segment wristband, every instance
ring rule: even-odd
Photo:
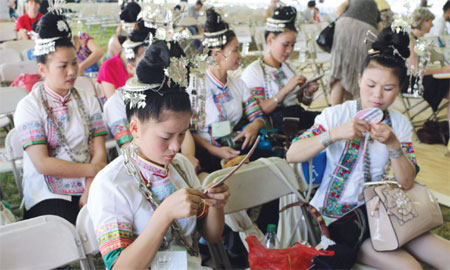
[[[319,136],[320,143],[326,148],[333,143],[331,138],[330,131],[325,131],[327,132],[323,133]]]
[[[399,149],[392,150],[388,150],[389,156],[390,158],[394,158],[394,159],[402,157],[404,154],[404,153],[401,147],[397,148]]]

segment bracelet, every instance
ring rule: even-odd
[[[330,131],[325,131],[327,132],[323,133],[319,136],[320,143],[326,148],[333,143],[332,139],[331,138]]]
[[[404,153],[401,147],[397,148],[399,149],[392,150],[388,150],[389,156],[391,158],[396,158],[394,159],[402,157],[404,154]]]
[[[280,104],[279,99],[275,96],[273,96],[272,98],[276,103],[278,107]]]
[[[305,94],[305,93],[304,91],[303,98],[304,98],[308,100],[311,100],[313,97],[313,95],[309,96]]]

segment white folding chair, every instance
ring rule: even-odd
[[[258,206],[276,199],[280,199],[280,207],[283,207],[290,203],[304,200],[302,195],[298,191],[299,187],[297,178],[291,166],[284,160],[277,157],[266,158],[262,158],[245,165],[236,172],[226,183],[229,187],[231,195],[224,209],[226,216],[226,223],[235,231],[239,231],[244,244],[246,245],[244,240],[247,236],[256,234],[258,238],[262,238],[262,234],[259,230],[256,225],[252,224],[250,220],[242,210]],[[283,247],[289,246],[293,238],[296,241],[301,241],[308,237],[305,230],[299,232],[295,229],[301,225],[308,226],[301,218],[303,214],[302,208],[291,208],[286,211],[285,216],[280,216],[278,231],[278,236]],[[212,173],[205,178],[202,184],[203,189],[221,179],[234,168],[227,168]],[[210,249],[220,250],[217,252],[211,252],[214,262],[226,262],[228,258],[220,251],[221,246],[209,244]]]
[[[47,215],[5,225],[0,227],[0,269],[52,269],[70,264],[79,261],[82,269],[89,269],[82,243],[73,225],[59,216]]]
[[[80,211],[77,217],[76,224],[76,230],[79,236],[85,252],[89,266],[88,270],[89,269],[94,269],[95,267],[93,260],[93,256],[100,252],[93,224],[88,211],[87,207],[83,207]]]
[[[39,72],[36,61],[20,61],[22,62],[10,63],[4,63],[0,65],[0,73],[1,81],[4,82],[11,82],[21,74],[38,74]]]
[[[16,33],[15,29],[0,29],[0,42],[10,41],[13,40],[17,39],[17,31]]]
[[[8,126],[13,126],[12,115],[16,108],[17,103],[24,97],[28,94],[27,90],[23,88],[19,87],[0,87],[0,124],[0,128],[5,128],[3,129],[9,130]],[[5,121],[6,118],[9,121]]]
[[[20,53],[16,50],[7,48],[8,49],[0,49],[0,64],[7,63],[16,63],[22,61],[22,58]],[[0,34],[1,36],[1,32]]]
[[[23,198],[22,181],[23,172],[22,174],[23,165],[22,161],[23,157],[23,149],[15,129],[14,127],[13,129],[9,131],[6,137],[5,144],[6,151],[8,160],[10,161],[11,171],[12,169],[16,183],[20,199]]]
[[[9,41],[6,41],[0,44],[0,48],[8,48],[17,50],[20,54],[21,53],[26,49],[29,49],[34,48],[35,43],[34,42],[33,40],[13,40]]]

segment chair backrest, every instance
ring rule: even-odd
[[[16,131],[13,127],[8,133],[5,140],[5,146],[9,160],[15,160],[23,158],[23,149]]]
[[[35,44],[33,40],[10,40],[12,41],[7,41],[0,44],[0,47],[3,48],[9,48],[17,50],[20,53],[24,51],[25,49],[29,49],[34,48],[34,46]]]
[[[11,82],[15,79],[21,74],[39,74],[39,69],[38,71],[37,63],[34,61],[20,61],[22,62],[12,63],[5,63],[1,65],[0,66],[0,72],[1,80],[4,82]]]
[[[52,269],[79,261],[84,268],[87,264],[85,253],[79,237],[73,225],[59,216],[47,215],[5,225],[0,227],[0,269]]]
[[[0,64],[7,63],[16,63],[22,61],[22,58],[20,53],[16,50],[7,48],[8,49],[0,49]],[[1,36],[1,32],[0,34]]]
[[[13,113],[15,110],[18,102],[29,93],[26,89],[19,87],[0,87],[0,114],[6,114]]]
[[[0,22],[0,30],[6,29],[11,30],[15,30],[16,28],[16,26],[15,22]]]
[[[15,29],[0,29],[0,42],[9,41],[13,40],[17,38],[17,31],[16,33]]]
[[[76,224],[76,230],[80,238],[86,254],[89,255],[94,255],[99,253],[99,248],[95,233],[94,226],[90,217],[87,207],[85,205],[80,211],[77,217]]]
[[[7,157],[11,164],[18,191],[20,199],[23,197],[22,180],[22,172],[21,167],[15,163],[23,158],[23,148],[21,144],[15,128],[12,128],[8,133],[5,140],[5,145]]]
[[[285,160],[277,157],[270,157],[264,163],[262,158],[242,166],[226,183],[229,186],[231,195],[225,207],[225,213],[230,213],[243,210],[263,204],[294,192],[291,188],[299,185],[295,183],[297,181],[293,170]],[[204,180],[202,184],[204,188],[208,185],[219,180],[234,168],[226,168],[209,174]],[[268,166],[267,161],[277,167],[283,174],[285,179],[291,183],[291,187],[285,184],[275,172]]]

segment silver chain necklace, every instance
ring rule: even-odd
[[[126,169],[127,169],[127,173],[131,176],[136,180],[138,185],[138,189],[142,194],[146,200],[150,202],[151,206],[154,210],[162,203],[156,198],[151,190],[151,186],[150,182],[146,183],[141,174],[134,161],[134,159],[137,155],[137,149],[131,149],[135,147],[131,144],[123,150],[123,156],[124,159],[123,164]],[[193,241],[193,245],[189,245],[181,229],[181,227],[178,221],[174,220],[171,225],[172,230],[191,256],[198,256],[199,252],[198,248],[195,244],[195,241]],[[166,247],[167,249],[172,239],[167,239],[165,235],[163,241],[165,249]],[[179,174],[181,175],[187,184],[184,174]],[[174,166],[179,173],[181,172],[177,166]]]
[[[41,100],[43,104],[44,109],[47,115],[55,129],[58,139],[73,162],[82,163],[86,163],[90,162],[91,157],[89,149],[91,143],[92,137],[90,126],[90,121],[89,116],[78,92],[75,88],[71,88],[71,93],[75,101],[80,113],[83,123],[85,138],[87,137],[87,144],[83,144],[83,150],[73,150],[71,149],[63,131],[62,126],[59,126],[49,107],[49,103],[45,96],[44,90],[44,85],[41,85],[39,92]],[[84,156],[84,159],[79,159],[74,156]]]

